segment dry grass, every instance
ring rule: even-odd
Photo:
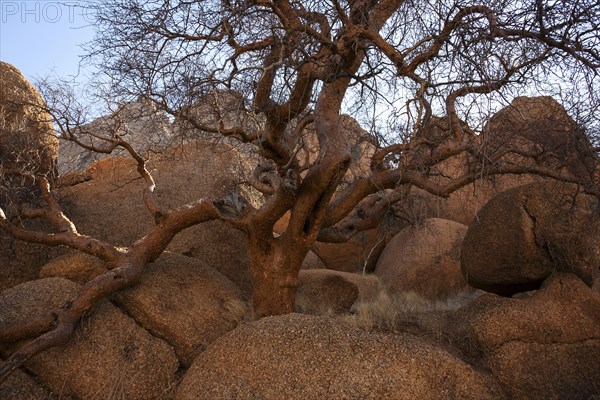
[[[234,321],[238,326],[242,322],[248,320],[250,316],[249,313],[250,312],[248,304],[244,301],[235,299],[233,300],[229,300],[224,306],[227,311],[229,318]]]
[[[344,319],[357,326],[368,331],[376,330],[391,331],[397,331],[399,326],[414,320],[415,315],[426,313],[441,312],[455,310],[470,302],[480,295],[477,293],[458,293],[454,296],[444,299],[432,300],[424,298],[414,292],[395,293],[391,294],[382,284],[376,296],[369,300],[356,303],[352,309],[353,315],[344,317]]]

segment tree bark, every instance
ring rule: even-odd
[[[248,251],[253,290],[252,303],[253,318],[258,319],[266,316],[287,314],[294,312],[296,290],[299,285],[298,275],[304,258],[308,251],[308,246],[301,240],[290,241],[286,234],[273,239],[272,234],[258,235],[252,232],[249,237]]]

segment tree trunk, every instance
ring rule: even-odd
[[[251,234],[249,240],[248,256],[253,288],[252,300],[253,318],[258,319],[266,316],[287,314],[294,312],[296,290],[299,284],[298,275],[303,260],[309,248],[303,243],[290,243],[286,235],[275,238],[267,236],[259,237]]]

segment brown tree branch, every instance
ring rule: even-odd
[[[72,300],[59,309],[9,325],[0,325],[0,338],[8,342],[41,334],[13,354],[0,368],[0,384],[4,381],[13,371],[35,355],[47,349],[66,343],[72,335],[79,320],[101,300],[114,293],[137,283],[141,277],[147,264],[157,259],[178,232],[196,224],[221,217],[220,213],[211,201],[204,199],[185,205],[166,213],[163,218],[146,236],[134,243],[126,253],[122,253],[113,248],[111,253],[115,256],[109,258],[114,268],[88,282]],[[57,235],[36,233],[42,243],[50,245],[64,244],[95,255],[91,247],[100,241],[78,235],[73,239],[84,245],[81,249],[66,240],[58,241],[52,239]],[[12,234],[19,233],[28,234],[24,230],[7,229]]]

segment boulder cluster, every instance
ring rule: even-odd
[[[249,322],[247,307],[252,292],[243,233],[215,220],[182,231],[159,258],[149,266],[140,283],[100,302],[80,323],[71,341],[31,358],[0,387],[0,399],[370,399],[589,399],[600,397],[600,202],[576,185],[525,174],[481,179],[442,199],[414,189],[396,207],[404,218],[386,216],[378,226],[355,236],[346,243],[316,243],[305,258],[296,297],[296,313]],[[139,196],[142,187],[133,160],[123,156],[99,157],[68,144],[59,148],[40,95],[12,66],[0,62],[0,154],[3,164],[21,168],[24,161],[49,175],[62,172],[61,185],[54,188],[58,201],[80,232],[122,246],[130,245],[153,225]],[[182,121],[171,121],[146,102],[126,104],[119,112],[133,141],[142,149],[153,150],[149,165],[157,184],[157,197],[168,208],[208,196],[215,198],[236,190],[258,206],[261,196],[248,186],[251,150],[206,136],[175,147],[151,147],[190,128]],[[84,253],[19,242],[0,232],[0,326],[64,305],[89,280],[108,270],[106,263]],[[546,98],[518,98],[491,118],[478,139],[491,156],[507,142],[526,150],[548,147],[568,161],[564,172],[583,179],[594,176],[597,160],[576,124],[555,100]],[[245,113],[234,93],[211,94],[194,111],[216,121],[224,117],[216,109],[238,123],[260,123]],[[355,121],[346,115],[342,122],[357,139],[347,182],[369,172],[367,159],[375,148]],[[441,181],[463,174],[472,160],[458,155],[432,168]],[[446,140],[450,126],[436,117],[421,134],[436,142]],[[307,129],[299,157],[313,163],[316,135]],[[23,343],[0,343],[0,361],[6,358]],[[16,137],[28,141],[26,157],[15,156]],[[94,122],[85,129],[101,129],[115,120],[113,115]],[[284,232],[288,215],[275,224],[274,235]],[[517,153],[508,153],[504,162],[523,162]],[[147,131],[150,143],[135,135]],[[547,159],[547,167],[555,168],[557,160]]]

